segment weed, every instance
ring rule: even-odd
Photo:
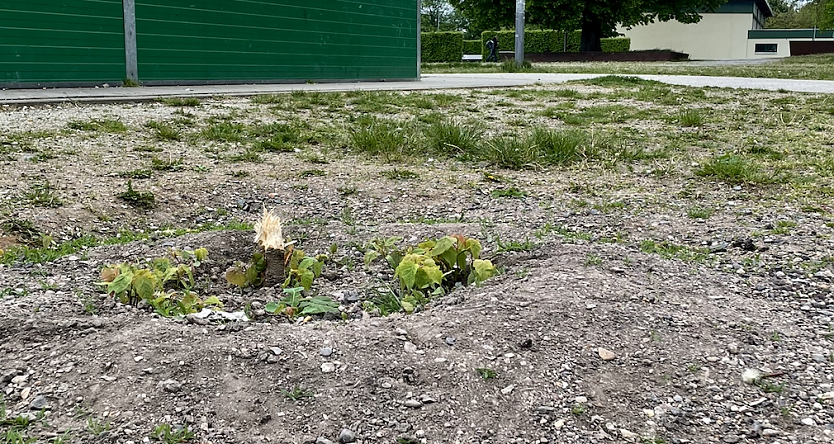
[[[562,165],[572,163],[587,158],[595,153],[586,148],[588,143],[588,135],[583,131],[575,130],[559,131],[548,129],[535,128],[531,134],[531,142],[539,149],[539,155],[543,158],[542,163],[550,165]]]
[[[94,119],[86,121],[71,121],[67,124],[68,128],[76,130],[101,132],[112,133],[121,133],[127,131],[127,127],[120,120],[106,119]]]
[[[161,141],[179,141],[181,138],[181,134],[180,130],[169,124],[159,122],[151,120],[145,124],[146,127],[152,129],[153,131],[154,138]]]
[[[331,298],[324,296],[303,297],[302,292],[306,287],[298,286],[300,287],[283,288],[285,295],[281,300],[268,302],[264,309],[268,312],[274,314],[285,314],[290,320],[294,319],[298,316],[307,316],[322,315],[328,313],[339,313],[339,304]],[[306,271],[310,268],[306,268],[302,271]],[[287,279],[290,281],[291,277]]]
[[[496,237],[496,242],[498,247],[497,252],[525,252],[530,251],[536,246],[533,242],[526,238],[522,243],[522,241],[510,240],[505,242],[500,239],[500,237]]]
[[[776,178],[763,174],[759,166],[742,157],[735,155],[727,154],[712,159],[703,164],[695,173],[700,176],[705,176],[714,177],[729,183],[770,183],[776,181]]]
[[[499,67],[500,72],[507,73],[539,72],[539,70],[532,67],[531,62],[524,60],[520,67],[516,61],[509,60],[501,63]]]
[[[139,87],[140,85],[137,81],[129,78],[124,78],[122,82],[122,86],[125,87]]]
[[[481,378],[485,379],[485,380],[497,378],[497,374],[493,369],[489,368],[475,368],[475,370]]]
[[[701,366],[697,364],[694,363],[687,366],[687,371],[690,373],[697,373],[701,368]]]
[[[168,317],[178,315],[184,316],[207,307],[223,305],[215,295],[202,300],[192,291],[194,284],[193,270],[201,265],[208,255],[208,251],[204,247],[196,250],[172,250],[168,257],[157,258],[146,267],[124,263],[105,267],[101,272],[101,281],[96,284],[105,288],[107,293],[123,304],[129,303],[135,305],[143,301],[162,316]]]
[[[528,193],[519,189],[515,187],[510,187],[503,189],[497,189],[490,192],[490,196],[494,198],[499,198],[503,197],[512,198],[518,199],[526,197]]]
[[[571,408],[571,414],[575,416],[581,416],[586,413],[587,409],[587,408],[584,404],[578,403],[574,404]]]
[[[195,97],[175,97],[171,98],[164,98],[159,101],[169,106],[184,107],[193,107],[200,106],[202,103],[200,99]]]
[[[773,383],[763,378],[762,378],[754,383],[765,393],[776,393],[778,394],[783,392],[785,384],[783,383]]]
[[[357,194],[358,192],[357,188],[353,186],[347,186],[343,187],[337,187],[337,191],[340,195],[345,196],[349,196]]]
[[[118,174],[120,177],[132,179],[147,179],[151,178],[153,174],[152,170],[146,169],[135,169],[137,170],[124,171]]]
[[[128,188],[127,191],[117,194],[117,197],[125,201],[132,206],[145,209],[151,209],[156,206],[155,197],[153,193],[149,191],[143,192],[134,190],[132,186],[132,180],[128,180],[127,184]]]
[[[702,126],[706,120],[700,110],[694,109],[687,109],[681,111],[677,114],[676,119],[681,126],[686,127],[695,127]]]
[[[259,163],[263,162],[263,158],[260,156],[259,152],[255,149],[245,149],[243,152],[229,157],[229,161],[244,162],[248,162]]]
[[[175,158],[169,156],[167,160],[154,156],[151,160],[151,166],[153,170],[162,171],[178,171],[184,169],[185,167],[183,163],[183,157]]]
[[[395,169],[385,171],[381,173],[381,175],[392,180],[407,180],[419,178],[418,174],[406,169],[401,169],[393,168]]]
[[[606,76],[602,76],[592,79],[579,81],[579,82],[592,85],[607,87],[620,87],[643,86],[657,86],[662,85],[661,83],[653,80],[645,80],[635,76],[607,75]]]
[[[585,266],[597,266],[602,264],[602,258],[599,256],[595,254],[587,254],[586,257],[585,262]]]
[[[84,312],[88,315],[95,315],[99,312],[96,304],[96,299],[94,295],[86,294],[80,290],[76,289],[75,291],[76,295],[83,306]]]
[[[354,150],[374,156],[381,156],[389,161],[409,152],[409,141],[413,138],[411,134],[412,129],[395,123],[379,119],[372,119],[362,123],[356,128],[349,129],[350,135],[350,145]]]
[[[156,440],[162,441],[166,444],[178,444],[192,439],[195,437],[195,433],[189,430],[187,426],[183,426],[182,428],[173,428],[168,424],[160,424],[154,428],[150,436]]]
[[[400,298],[390,286],[385,285],[383,286],[374,286],[369,289],[370,296],[368,299],[369,305],[366,311],[371,311],[378,308],[380,316],[384,317],[394,313],[398,313],[403,311],[403,307]]]
[[[323,170],[313,169],[311,170],[305,170],[300,173],[299,172],[299,177],[303,178],[310,177],[318,177],[325,176],[326,174]]]
[[[778,234],[782,235],[789,234],[791,230],[797,226],[796,222],[788,220],[778,220],[771,231],[774,234]]]
[[[691,207],[687,209],[687,217],[694,219],[707,219],[711,217],[714,211],[714,209],[696,206],[695,207]]]
[[[245,132],[245,126],[239,123],[225,122],[218,122],[211,125],[201,131],[201,135],[204,139],[225,142],[237,142],[242,140]]]
[[[239,178],[245,178],[250,176],[251,174],[250,172],[242,170],[238,170],[240,171],[234,171],[230,173],[229,173],[232,177]]]
[[[314,392],[311,390],[304,389],[298,386],[288,391],[283,389],[280,390],[282,395],[287,399],[293,401],[298,401],[306,398],[310,398],[314,396]]]
[[[92,416],[88,416],[87,421],[87,429],[92,435],[99,436],[111,429],[111,425],[109,421],[101,421],[96,418]]]
[[[145,145],[141,145],[133,148],[134,151],[141,152],[162,152],[164,148]]]
[[[658,254],[665,258],[675,258],[680,260],[689,261],[701,262],[706,260],[708,256],[708,250],[703,248],[695,248],[677,245],[667,241],[657,242],[650,240],[644,240],[640,245],[641,252]]]
[[[425,130],[426,142],[426,146],[429,151],[439,155],[458,155],[467,153],[471,154],[476,152],[480,144],[480,139],[479,134],[481,130],[479,127],[462,125],[451,121],[441,121],[431,125]]]
[[[773,331],[770,336],[770,340],[773,342],[781,342],[781,336],[779,332],[777,331]]]
[[[30,190],[24,196],[27,201],[34,206],[52,208],[56,208],[62,206],[63,204],[62,200],[58,197],[52,185],[47,180],[42,183],[38,183],[30,185]]]

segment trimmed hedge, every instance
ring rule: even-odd
[[[462,60],[463,52],[463,32],[423,32],[421,35],[421,62],[458,62]]]
[[[630,38],[601,38],[601,44],[602,52],[626,52],[630,51]]]
[[[482,47],[482,42],[479,40],[463,40],[463,54],[479,54],[483,52]]]
[[[579,52],[581,40],[581,30],[566,33],[558,30],[526,30],[525,35],[525,53],[570,52]],[[489,53],[486,47],[486,41],[497,35],[499,42],[499,50],[514,50],[515,31],[484,31],[481,36],[483,58],[485,61]],[[626,52],[630,50],[630,39],[618,37],[601,39],[602,52]]]

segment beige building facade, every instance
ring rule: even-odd
[[[779,57],[786,56],[781,48],[788,50],[788,44],[778,44],[776,53],[771,52],[772,47],[756,46],[756,41],[749,38],[751,31],[763,30],[765,19],[773,15],[772,11],[766,0],[731,0],[713,13],[703,13],[701,21],[694,24],[684,24],[676,21],[658,22],[629,29],[622,28],[617,31],[631,39],[631,50],[668,49],[689,54],[691,59],[706,59],[710,60]],[[756,51],[757,48],[769,51]]]

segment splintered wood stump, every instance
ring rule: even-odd
[[[284,251],[272,249],[263,253],[266,260],[266,267],[264,274],[263,287],[270,287],[283,284],[283,283],[286,278],[284,260]]]

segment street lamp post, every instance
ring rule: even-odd
[[[515,33],[515,59],[516,63],[519,67],[522,66],[524,59],[524,34],[525,12],[525,0],[516,0],[516,10]]]

